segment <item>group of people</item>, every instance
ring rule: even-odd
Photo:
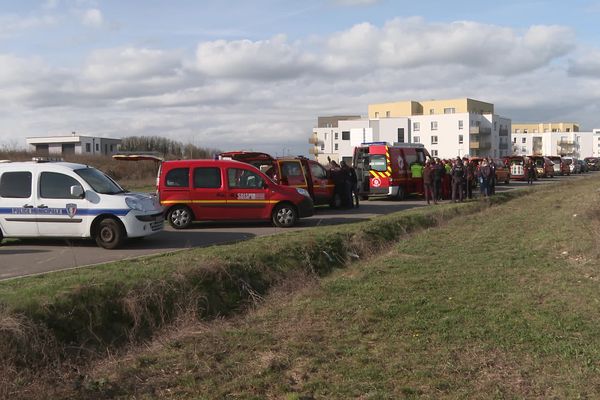
[[[340,200],[340,208],[359,208],[358,178],[355,169],[344,161],[341,161],[339,165],[333,160],[329,160],[329,167],[335,188],[335,194]]]
[[[416,163],[411,166],[412,175],[422,176],[423,180],[423,191],[427,204],[436,203],[443,198],[450,198],[454,202],[461,202],[466,198],[471,199],[473,196],[473,190],[478,184],[482,198],[495,194],[496,180],[496,165],[492,159],[483,159],[478,163],[468,159],[458,157],[453,160],[447,160],[435,159],[431,161],[426,161],[425,166]]]

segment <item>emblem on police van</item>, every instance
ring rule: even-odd
[[[68,203],[70,204],[66,204],[66,208],[68,216],[72,219],[75,215],[77,211],[77,205],[72,203]]]

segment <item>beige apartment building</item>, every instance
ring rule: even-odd
[[[368,106],[368,114],[370,119],[397,117],[403,117],[427,115],[467,113],[472,114],[494,114],[494,105],[490,103],[480,101],[468,98],[460,98],[458,99],[421,101],[419,102],[410,100],[390,103],[386,103],[372,104]]]
[[[547,123],[541,122],[543,123],[512,123],[513,133],[533,133],[556,132],[579,132],[579,124],[570,122],[553,122]]]

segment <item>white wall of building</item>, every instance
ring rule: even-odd
[[[514,154],[521,155],[530,155],[534,153],[533,145],[535,138],[540,138],[542,143],[541,152],[542,155],[559,155],[574,152],[573,157],[582,159],[586,157],[600,156],[600,133],[588,132],[544,132],[540,133],[512,133]]]
[[[366,142],[386,142],[391,143],[400,142],[402,138],[405,143],[422,143],[432,155],[442,158],[450,158],[473,155],[475,149],[470,149],[470,141],[476,141],[490,144],[484,149],[479,149],[480,155],[499,157],[511,154],[511,120],[497,115],[487,114],[483,115],[479,114],[460,113],[458,114],[440,114],[393,118],[363,119],[338,121],[338,128],[314,128],[313,132],[317,134],[320,152],[317,156],[318,162],[327,163],[327,157],[337,161],[352,157],[354,147]],[[500,131],[504,132],[506,136],[500,137]]]

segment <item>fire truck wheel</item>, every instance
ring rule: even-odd
[[[106,249],[114,249],[118,247],[122,243],[124,236],[122,228],[117,221],[111,218],[104,218],[98,225],[95,240],[98,246],[102,247]]]
[[[336,193],[331,200],[329,205],[330,205],[331,208],[337,208],[341,207],[342,202],[341,197],[340,195]]]
[[[297,212],[294,206],[290,204],[286,203],[282,203],[277,205],[274,209],[272,215],[272,220],[274,224],[278,227],[290,227],[295,225],[298,219]]]
[[[168,221],[171,226],[176,229],[184,229],[189,227],[193,219],[191,210],[188,207],[180,205],[181,206],[176,206],[170,209],[167,216]]]

